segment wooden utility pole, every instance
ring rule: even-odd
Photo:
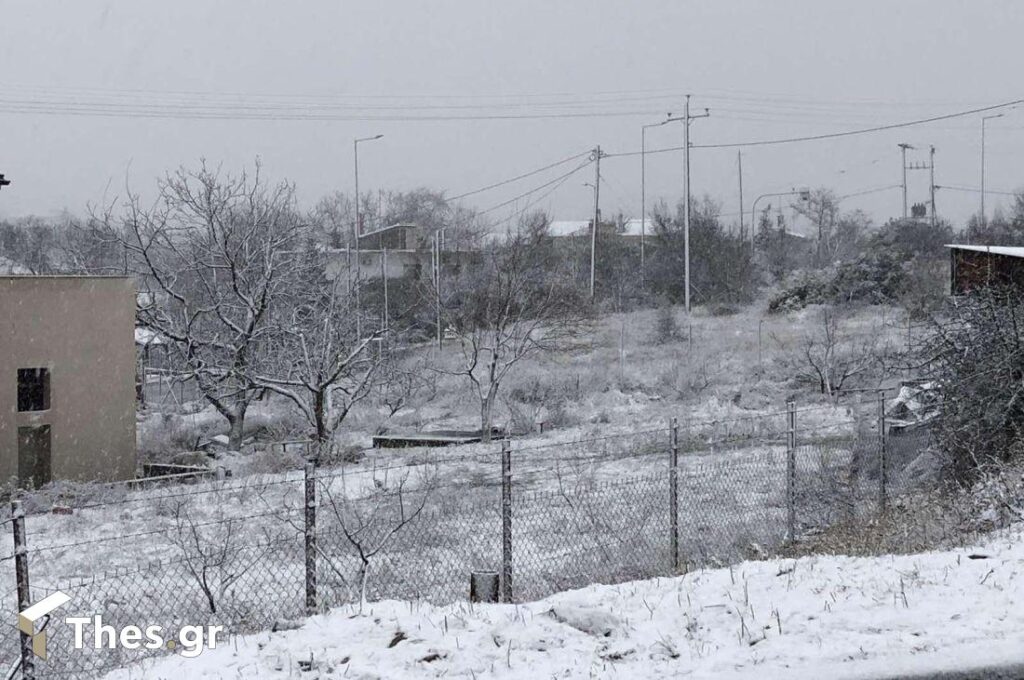
[[[935,145],[930,145],[930,161],[929,165],[930,175],[930,208],[931,226],[934,228],[937,224],[937,219],[935,199],[936,186],[935,185],[934,163],[935,155]]]
[[[902,180],[903,220],[909,218],[908,209],[907,184],[907,174],[906,153],[908,149],[914,149],[912,145],[905,143],[901,143],[897,145],[901,150]]]
[[[596,248],[600,216],[600,160],[603,155],[599,144],[592,154],[595,165],[594,200],[594,212],[593,223],[591,233],[591,241],[590,284],[589,289],[591,300],[595,297]]]
[[[443,343],[442,314],[441,316],[441,238],[442,230],[438,230],[434,236],[433,250],[434,272],[434,279],[436,302],[435,308],[436,324],[436,339],[438,350],[442,349]]]
[[[745,236],[744,223],[743,183],[742,158],[742,151],[737,151],[738,174],[739,196],[740,237],[741,239]],[[752,250],[752,256],[753,254],[753,238],[751,238]]]
[[[382,327],[385,334],[389,331],[389,310],[388,287],[387,260],[387,248],[381,249],[381,270],[383,294],[383,318]]]

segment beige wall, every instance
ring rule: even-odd
[[[136,465],[135,412],[135,352],[134,341],[135,287],[131,279],[116,277],[0,277],[0,482],[6,482],[18,472],[17,427],[47,424],[51,426],[51,466],[53,479],[114,480],[134,477]],[[46,367],[50,369],[50,409],[42,412],[17,413],[17,368]]]

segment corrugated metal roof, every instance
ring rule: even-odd
[[[946,244],[946,248],[965,250],[976,252],[982,252],[1020,258],[1024,258],[1024,247],[998,246],[976,245],[950,244]]]

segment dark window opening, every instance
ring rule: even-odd
[[[51,430],[49,424],[40,426],[24,427],[18,427],[18,465],[19,487],[24,488],[39,488],[51,481]]]
[[[48,368],[22,368],[17,371],[18,388],[17,397],[17,410],[21,412],[44,411],[50,409],[50,373]]]

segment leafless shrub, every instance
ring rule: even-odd
[[[542,232],[527,230],[510,236],[506,243],[491,249],[482,263],[452,284],[449,297],[442,301],[444,323],[457,335],[462,357],[459,367],[445,372],[466,378],[479,401],[481,429],[484,442],[490,442],[494,407],[502,384],[524,358],[572,348],[579,340],[591,317],[591,306],[570,283]]]
[[[974,292],[971,296],[954,299],[941,317],[936,317],[931,324],[931,332],[920,348],[920,365],[936,382],[942,396],[936,439],[946,455],[949,474],[958,481],[969,482],[992,466],[1002,464],[1020,456],[1024,437],[1024,302],[1017,291],[993,288]]]
[[[676,341],[681,337],[681,334],[675,312],[674,307],[666,303],[659,306],[656,311],[654,326],[651,336],[651,341],[653,344],[660,345]]]
[[[230,519],[201,525],[196,522],[188,511],[185,502],[179,502],[174,509],[175,528],[169,533],[169,539],[179,550],[186,570],[205,597],[210,613],[216,614],[223,609],[233,587],[247,573],[260,565],[269,551],[270,535],[264,535],[265,543],[263,547],[252,548],[252,536],[239,530],[242,519]]]
[[[809,375],[818,385],[821,394],[833,397],[851,381],[866,376],[872,369],[883,367],[882,360],[886,350],[881,331],[871,332],[856,336],[848,331],[846,322],[852,310],[839,306],[829,305],[823,307],[817,312],[818,322],[815,328],[806,334],[803,341],[803,355],[809,370]]]
[[[320,480],[317,487],[321,497],[321,508],[325,508],[338,534],[354,552],[357,559],[356,578],[347,572],[343,555],[324,549],[324,541],[318,542],[318,551],[331,571],[350,591],[358,594],[360,614],[366,602],[367,587],[374,561],[386,552],[398,536],[417,520],[432,498],[437,482],[436,469],[424,467],[415,473],[408,471],[394,475],[385,474],[374,479],[375,490],[369,497],[351,498],[345,489],[332,491],[330,480]]]

